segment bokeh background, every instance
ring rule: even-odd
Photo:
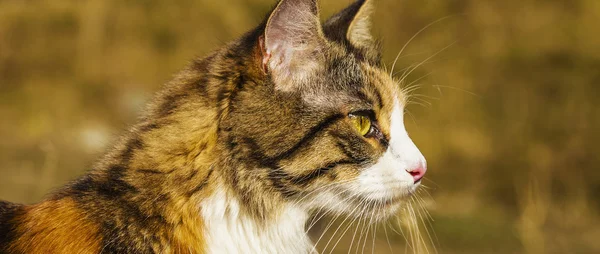
[[[422,204],[430,213],[434,221],[424,223],[431,235],[426,244],[428,252],[451,253],[600,253],[600,133],[600,0],[377,0],[373,33],[383,39],[384,59],[389,69],[399,50],[420,30],[426,27],[406,48],[395,66],[398,78],[416,64],[424,62],[406,78],[406,85],[419,83],[407,121],[409,132],[428,160],[429,170],[425,184],[430,195],[422,195]],[[274,4],[274,0],[180,0],[176,1],[142,0],[0,0],[0,199],[24,203],[39,202],[45,194],[84,173],[126,127],[135,122],[144,105],[161,86],[196,56],[203,56],[258,24]],[[404,238],[387,228],[387,240],[381,227],[376,233],[375,253],[410,251]],[[349,0],[321,0],[323,17],[349,4]],[[338,246],[338,253],[346,253],[350,241],[345,237]],[[417,251],[426,252],[425,247],[416,247]],[[368,242],[365,251],[372,250]]]

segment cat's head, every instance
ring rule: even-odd
[[[228,111],[222,122],[228,146],[234,156],[246,161],[252,170],[238,172],[241,178],[255,180],[254,186],[264,186],[273,191],[272,197],[312,209],[325,209],[341,213],[357,215],[366,213],[383,216],[392,213],[416,190],[426,170],[426,161],[407,133],[404,126],[404,109],[407,99],[400,86],[381,65],[378,47],[370,32],[371,3],[367,0],[359,0],[321,25],[316,0],[284,0],[279,3],[261,29],[252,56],[260,73],[233,92]]]

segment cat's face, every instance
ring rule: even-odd
[[[303,178],[306,183],[298,199],[312,207],[358,216],[365,214],[378,218],[384,218],[396,211],[405,200],[416,191],[426,170],[426,162],[422,154],[407,134],[404,124],[404,107],[407,99],[396,81],[380,68],[366,62],[356,61],[355,55],[349,54],[344,57],[335,57],[326,61],[330,66],[318,76],[327,77],[319,85],[325,87],[319,92],[310,91],[303,94],[303,101],[307,107],[340,117],[315,133],[314,140],[306,143],[304,150],[284,169],[294,175],[301,171],[299,180]]]
[[[380,65],[378,50],[368,31],[369,2],[358,1],[322,25],[318,18],[318,10],[313,0],[283,0],[272,14],[259,41],[259,62],[266,75],[266,84],[242,89],[238,92],[224,124],[230,129],[228,142],[234,144],[234,153],[250,162],[252,167],[262,169],[246,174],[256,174],[256,180],[273,190],[289,202],[312,209],[324,209],[340,213],[355,215],[367,214],[380,218],[392,214],[416,190],[426,170],[425,159],[409,137],[404,126],[404,109],[406,98],[399,85]]]

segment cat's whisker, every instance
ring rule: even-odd
[[[410,116],[412,120],[416,127],[418,125],[415,118],[409,110],[408,109],[405,111],[409,116],[409,118]]]
[[[396,81],[400,84],[403,84],[404,80],[400,78],[396,78],[396,76],[398,73],[402,73],[401,77],[405,75],[404,74],[419,64],[420,63],[413,63],[406,67],[401,69],[396,72],[393,73],[394,80],[398,80]]]
[[[353,244],[354,245],[355,238],[358,231],[358,229],[362,227],[362,222],[364,215],[364,211],[366,208],[366,206],[363,206],[363,208],[359,214],[358,219],[358,224],[354,231],[353,235],[349,249],[349,253],[352,249]],[[362,206],[363,202],[364,198],[363,198],[360,203]]]
[[[415,66],[406,73],[401,76],[399,80],[403,81],[414,71],[421,66],[431,59],[435,57],[439,54],[441,53],[455,44],[456,44],[457,41],[455,41],[438,51]]]
[[[364,236],[364,233],[368,224],[367,225],[367,221],[368,217],[366,213],[363,217],[362,224],[360,231],[358,235],[359,237],[357,241],[355,253],[356,254],[361,250],[360,245],[361,247],[362,240]]]
[[[352,228],[352,226],[356,220],[356,217],[353,218],[353,219],[345,229],[342,233],[341,235],[335,243],[330,252],[330,254],[332,254],[335,249],[350,228]]]
[[[415,84],[415,82],[411,82],[410,84],[405,87],[401,89],[402,93],[407,94],[411,94],[413,92],[418,90],[422,88],[421,84]]]
[[[363,216],[361,231],[360,229],[359,237],[357,241],[356,249],[356,253],[358,253],[358,251],[362,249],[360,248],[361,242],[365,242],[364,241],[363,237],[366,237],[365,232],[366,231],[367,231],[370,224],[367,220],[372,219],[372,216],[369,216],[369,213],[368,213],[370,209],[366,209],[365,211],[362,211],[362,218]],[[368,202],[369,201],[365,200],[364,204],[367,208],[367,204]]]
[[[372,254],[376,253],[375,252],[375,242],[376,238],[377,230],[379,224],[377,218],[374,227],[372,243]],[[382,201],[378,201],[377,204],[377,214],[382,214]]]
[[[335,215],[327,225],[325,229],[323,231],[318,239],[314,244],[315,249],[316,248],[318,244],[323,237],[327,233],[328,229],[332,226],[340,215],[338,214],[336,215]]]
[[[413,203],[416,204],[411,207],[411,208],[414,215],[415,229],[418,233],[419,239],[419,245],[420,247],[425,249],[425,252],[429,253],[429,248],[422,233],[421,232],[421,227],[419,223],[419,219],[421,218],[420,214],[418,213],[418,209],[419,205],[415,198]]]
[[[408,216],[408,226],[414,253],[415,252],[418,252],[420,247],[419,242],[419,237],[418,232],[416,229],[414,214],[412,208],[412,199],[411,197],[411,202],[409,202],[409,206],[407,206]]]
[[[434,72],[432,71],[414,80],[410,83],[407,85],[406,89],[402,89],[403,93],[407,96],[407,101],[409,101],[412,99],[418,99],[423,102],[428,104],[431,105],[431,103],[419,97],[426,97],[426,96],[418,94],[413,94],[413,92],[422,87],[420,83],[416,83],[423,79],[429,76]]]
[[[314,244],[315,248],[317,245],[325,234],[326,234],[327,231],[340,215],[341,214],[339,214],[335,216],[327,226],[318,239]],[[354,194],[347,197],[343,200],[342,201],[348,200],[354,198],[358,194]],[[367,206],[363,206],[361,202],[355,209],[362,206],[363,210],[367,208]]]
[[[430,54],[432,52],[427,51],[423,51],[421,52],[409,54],[404,55],[398,58],[398,60],[406,57],[420,55],[426,54]],[[385,71],[390,73],[392,75],[389,77],[394,77],[399,73],[411,67],[411,66],[407,67],[406,67],[397,71],[392,71],[393,69],[388,71],[388,69],[386,68],[384,69]]]
[[[482,98],[482,96],[468,90],[464,89],[450,86],[438,85],[431,85],[434,87],[438,89],[441,95],[441,90],[438,88],[445,88],[454,89],[458,91],[464,92],[471,95],[476,97],[478,98]]]
[[[420,64],[418,63],[414,63],[410,65],[409,66],[399,70],[398,71],[393,73],[394,77],[395,77],[399,74],[397,73],[402,73],[401,77],[405,75],[408,70],[413,68],[418,65]],[[426,61],[421,63],[421,67],[422,66],[429,64],[436,63],[441,61],[445,59],[441,58],[439,58],[439,59],[432,60],[434,59],[426,60]],[[399,80],[401,80],[400,78]]]
[[[401,55],[411,42],[421,33],[427,29],[435,24],[451,17],[456,16],[454,15],[450,15],[443,17],[430,23],[415,33],[404,45],[399,52],[394,60],[391,69],[392,73],[393,71],[397,62]],[[393,76],[391,72],[389,77]]]
[[[421,80],[429,76],[434,73],[434,71],[430,71],[432,72],[429,72],[418,78],[412,81],[406,86],[409,87],[414,84],[415,84]],[[406,91],[404,92],[410,96],[411,92]]]
[[[434,182],[434,181],[427,177],[423,177],[423,181],[427,181],[432,183],[433,184],[437,187],[438,187],[439,189],[440,185]]]
[[[364,254],[365,247],[367,246],[368,242],[368,237],[372,235],[371,232],[373,232],[375,229],[377,221],[376,213],[377,209],[377,201],[372,205],[374,206],[371,212],[370,218],[369,221],[368,229],[366,233],[365,238],[363,245],[362,254]]]
[[[410,247],[412,250],[416,250],[415,242],[414,238],[415,239],[413,228],[411,224],[411,216],[409,208],[410,208],[410,201],[405,208],[405,220],[406,227],[408,234],[409,241],[408,242],[410,243]],[[400,225],[400,229],[401,228],[405,225],[399,224]]]
[[[392,219],[389,220],[389,226],[392,231],[398,235],[402,236],[406,245],[405,252],[407,252],[406,249],[407,248],[411,246],[411,244],[403,229],[402,228],[402,224],[401,220],[397,214],[394,218],[396,223],[397,224],[392,224]],[[397,226],[400,231],[399,233],[394,226],[394,225],[398,225]]]
[[[373,222],[375,209],[372,209],[371,214],[369,217],[369,221],[367,226],[367,230],[366,230],[364,239],[362,249],[361,254],[364,254],[364,252],[368,239],[371,228],[373,225],[372,220]]]
[[[425,99],[418,97],[412,97],[411,100],[412,103],[417,102],[417,101],[430,107],[433,106],[433,103],[428,101]]]
[[[420,94],[411,94],[410,97],[420,97],[429,99],[438,100],[438,101],[442,99],[438,97],[436,97]]]
[[[429,222],[434,221],[434,219],[432,215],[430,214],[425,205],[425,200],[421,197],[417,196],[417,200],[418,200],[422,209],[425,213]]]
[[[422,217],[418,210],[419,205],[415,198],[413,198],[413,201],[417,206],[416,212],[414,206],[411,206],[411,213],[413,214],[415,231],[417,232],[417,235],[419,240],[419,244],[420,248],[424,248],[425,252],[429,253],[429,249],[425,239],[421,232],[419,225],[419,219],[422,219]]]
[[[406,101],[406,105],[417,105],[428,109],[432,107],[433,105],[433,103],[426,100],[426,99],[419,97],[415,96],[411,96],[411,98]]]
[[[414,199],[410,208],[411,212],[411,220],[413,227],[413,228],[415,235],[417,250],[418,252],[422,253],[423,245],[423,240],[420,229],[416,212],[414,207],[415,205]],[[428,253],[427,249],[425,251]]]
[[[421,191],[427,195],[431,201],[435,204],[436,201],[435,200],[432,195],[431,195],[427,189],[421,189]]]
[[[387,228],[389,224],[389,222],[385,222],[387,223],[384,223],[383,227],[385,236],[386,237],[386,241],[390,250],[390,254],[391,253],[393,254],[394,252],[393,253],[393,248],[390,242],[387,230]]]
[[[312,193],[313,194],[316,192],[327,188],[334,187],[337,185],[340,186],[342,186],[347,183],[354,181],[353,179],[346,179],[348,180],[344,180],[336,182],[328,183],[324,185],[318,187],[305,194],[303,194],[303,197],[297,200],[292,204],[294,205],[298,205],[305,200],[312,197]]]
[[[439,240],[436,232],[435,231],[432,223],[434,220],[433,218],[425,206],[424,201],[421,197],[421,206],[422,210],[426,215],[427,216],[425,220],[427,223],[427,225],[423,225],[426,227],[427,230],[427,227],[431,228],[431,231],[434,237],[432,239],[430,234],[430,240],[432,244],[432,246],[435,252],[437,253],[436,242],[438,246],[439,244]],[[433,241],[435,238],[435,244]]]
[[[315,219],[313,221],[310,225],[306,230],[307,233],[315,224],[329,213],[332,211],[326,211],[322,213],[318,219]],[[350,195],[350,196],[343,198],[339,200],[338,201],[335,205],[337,206],[338,205],[341,203],[345,202],[352,199],[354,196],[355,195]],[[345,189],[344,192],[347,192]],[[316,216],[314,217],[316,218]]]
[[[403,94],[410,95],[410,94],[419,90],[423,88],[422,87],[420,83],[418,84],[417,84],[413,86],[409,89],[405,89],[403,92]]]
[[[329,241],[326,244],[324,248],[324,250],[328,248],[327,247],[333,239],[341,226],[346,221],[351,217],[347,216],[340,224],[333,234]],[[355,212],[358,207],[358,206],[354,208],[350,213],[351,214]]]
[[[421,98],[413,97],[409,99],[408,98],[406,105],[410,105],[412,104],[421,106],[425,108],[431,107],[433,105],[432,103],[425,100]]]
[[[429,222],[428,217],[424,218],[422,211],[426,210],[421,202],[418,197],[416,197],[416,201],[418,205],[416,211],[426,233],[430,242],[433,243],[433,239],[428,227],[428,224],[425,222],[427,218],[428,223]],[[435,246],[433,246],[433,247],[435,251]]]
[[[357,244],[355,254],[358,254],[358,252],[360,249],[360,245],[361,245],[364,234],[365,229],[366,231],[367,221],[368,217],[367,214],[364,214],[364,219],[362,222],[363,226],[362,226],[358,236],[359,236],[358,241],[357,239]]]
[[[430,213],[426,208],[427,201],[423,197],[419,196],[418,197],[421,201],[423,205],[423,207],[427,213],[431,221],[435,221],[433,217]],[[432,198],[430,194],[425,190],[423,190],[419,193],[424,193],[428,195],[431,199]],[[430,201],[436,202],[433,199]]]
[[[425,189],[434,189],[434,188],[427,186],[423,184],[421,184],[420,188]]]

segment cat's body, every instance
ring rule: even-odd
[[[315,0],[282,0],[265,23],[241,38],[203,59],[194,62],[165,87],[150,107],[145,117],[85,176],[60,190],[39,204],[24,206],[0,202],[0,253],[306,253],[314,250],[305,230],[305,223],[318,208],[355,216],[372,216],[375,220],[383,219],[397,210],[403,199],[414,192],[425,170],[425,161],[404,130],[402,113],[405,98],[398,86],[381,68],[378,52],[368,32],[368,3],[358,1],[321,26]]]

